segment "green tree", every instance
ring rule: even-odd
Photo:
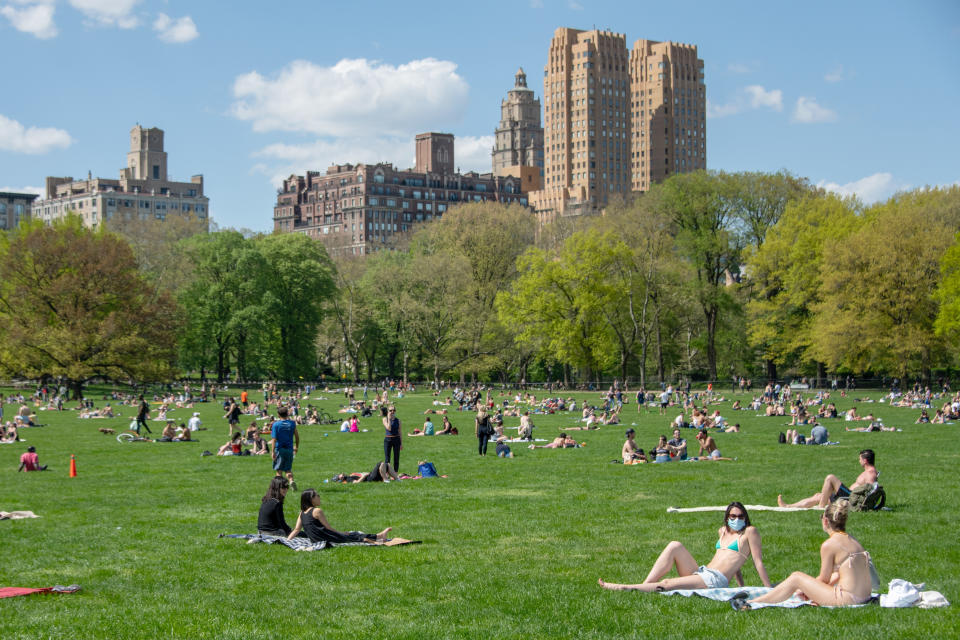
[[[177,310],[164,292],[157,293],[141,276],[129,244],[113,233],[85,229],[80,218],[72,215],[48,227],[39,221],[24,223],[9,234],[0,235],[0,367],[8,373],[35,378],[62,377],[67,380],[78,397],[85,383],[95,377],[151,381],[167,379],[173,372]]]
[[[937,289],[936,295],[940,306],[935,323],[935,329],[937,334],[951,341],[955,347],[960,345],[960,232],[958,232],[953,243],[944,254],[940,264],[942,280]]]
[[[693,296],[704,317],[704,339],[707,370],[711,379],[717,379],[717,361],[716,336],[722,313],[737,303],[731,292],[730,277],[739,271],[743,238],[733,229],[737,210],[729,181],[721,174],[697,172],[672,176],[659,187],[663,190],[661,205],[676,227],[676,245],[679,252],[689,263],[693,276],[689,282]]]
[[[271,370],[283,380],[294,380],[301,376],[312,377],[316,374],[316,338],[325,308],[336,291],[334,266],[322,244],[302,234],[276,234],[253,239],[254,246],[261,256],[263,268],[260,279],[262,296],[261,303],[269,314],[266,323],[266,353]]]
[[[753,296],[747,303],[747,333],[750,344],[758,348],[763,359],[774,365],[810,364],[817,361],[812,349],[816,335],[813,328],[814,308],[820,301],[823,286],[821,273],[826,245],[834,242],[841,243],[860,225],[854,202],[833,195],[810,196],[788,205],[783,215],[766,233],[765,240],[747,259],[746,281]]]
[[[243,273],[239,265],[249,267],[256,264],[256,260],[249,256],[249,242],[239,232],[228,230],[190,237],[181,242],[180,247],[192,267],[190,276],[179,292],[179,299],[184,312],[185,321],[179,339],[180,362],[185,368],[200,371],[202,377],[210,369],[216,371],[217,382],[222,382],[230,369],[231,353],[241,345],[242,337],[247,333],[236,317],[237,312],[248,306],[259,306],[260,293],[257,289],[256,272]],[[241,319],[256,316],[256,312],[242,315]],[[241,347],[241,360],[244,351]]]
[[[511,337],[497,321],[494,305],[497,293],[505,288],[516,276],[516,262],[519,255],[533,244],[534,222],[529,210],[518,205],[507,206],[497,203],[468,203],[451,208],[442,218],[416,235],[411,247],[417,253],[447,253],[464,260],[469,270],[467,276],[457,283],[461,294],[457,304],[462,309],[461,334],[451,346],[461,367],[469,372],[474,379],[478,373],[495,367],[499,362],[499,354],[510,347]]]
[[[516,342],[537,349],[545,361],[555,361],[580,368],[586,378],[591,378],[598,368],[596,353],[596,332],[600,321],[595,314],[596,306],[583,306],[586,301],[580,290],[582,273],[577,260],[582,244],[565,242],[558,252],[532,248],[519,257],[518,264],[519,276],[508,289],[497,296],[496,306],[501,322],[516,328]],[[568,371],[564,369],[564,382],[569,384]]]
[[[903,376],[916,371],[929,380],[931,368],[949,361],[944,340],[933,331],[938,312],[935,293],[940,283],[940,262],[960,225],[960,187],[947,190],[933,189],[902,193],[866,211],[862,225],[845,240],[827,243],[822,270],[823,295],[816,309],[814,350],[818,359],[832,366],[844,366],[856,371],[888,371]]]

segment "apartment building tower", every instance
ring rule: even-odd
[[[413,230],[417,225],[441,218],[445,212],[461,203],[492,202],[528,204],[522,181],[517,177],[454,171],[454,135],[445,133],[425,133],[416,135],[416,167],[401,170],[388,163],[332,164],[323,175],[318,171],[309,171],[304,175],[290,175],[278,191],[273,213],[274,233],[301,233],[322,242],[330,253],[336,255],[362,255],[391,247],[399,236]]]
[[[512,175],[524,180],[525,191],[540,189],[542,182],[544,162],[543,129],[541,122],[541,103],[527,86],[527,76],[521,67],[515,75],[515,84],[501,104],[501,119],[495,133],[495,141],[492,153],[492,168],[495,175]]]
[[[143,221],[149,219],[166,220],[168,216],[194,217],[204,222],[209,220],[209,200],[203,193],[203,175],[193,175],[189,182],[170,181],[167,170],[167,153],[164,149],[164,131],[158,128],[145,128],[137,124],[130,132],[130,149],[125,167],[121,169],[119,179],[95,178],[89,173],[86,180],[75,180],[71,177],[46,177],[44,198],[33,202],[32,215],[47,222],[61,218],[72,212],[80,216],[86,226],[94,228],[115,221]]]
[[[645,191],[654,183],[665,179],[674,173],[683,173],[706,168],[706,103],[703,67],[695,45],[651,41],[642,39],[636,41],[630,55],[632,134],[632,190]]]
[[[697,58],[697,46],[637,39],[632,51],[627,50],[626,35],[604,30],[583,30],[558,28],[551,42],[544,71],[544,188],[530,194],[530,202],[542,224],[558,216],[596,214],[613,198],[644,190],[673,173],[705,169],[705,92],[702,61]]]

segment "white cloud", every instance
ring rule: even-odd
[[[777,111],[782,111],[782,91],[778,89],[768,91],[759,85],[746,86],[745,90],[750,99],[750,108],[759,108],[764,107],[773,109]]]
[[[800,97],[796,103],[792,119],[796,123],[820,123],[835,122],[838,118],[836,112],[818,104],[815,98],[809,97]]]
[[[66,148],[74,141],[65,130],[53,128],[25,127],[19,122],[0,115],[0,150],[32,154],[41,154],[56,148]]]
[[[544,6],[543,0],[529,0],[529,4],[530,8],[537,9],[542,9]]]
[[[778,89],[766,90],[762,85],[750,85],[739,90],[733,100],[725,104],[717,104],[707,101],[707,118],[720,118],[738,114],[749,109],[769,108],[778,111],[782,111],[782,91]]]
[[[495,140],[493,135],[485,136],[464,136],[455,138],[454,158],[456,166],[460,168],[462,172],[475,171],[482,173],[492,172],[492,160],[491,153]]]
[[[45,2],[33,3],[22,3],[28,5],[20,9],[8,5],[0,8],[0,14],[7,18],[13,27],[19,31],[31,34],[40,39],[48,39],[54,37],[59,33],[53,20],[54,14],[54,4]]]
[[[27,193],[32,194],[43,195],[43,189],[40,187],[29,186],[19,187],[3,186],[5,187],[0,187],[0,192]]]
[[[158,38],[163,41],[169,43],[183,43],[188,42],[198,37],[199,33],[194,22],[190,16],[186,16],[178,19],[173,19],[163,13],[159,13],[153,24],[153,29],[158,32]]]
[[[236,77],[233,90],[235,101],[231,112],[238,119],[251,121],[254,131],[301,131],[327,136],[412,136],[413,132],[446,128],[461,118],[467,104],[468,85],[456,72],[456,63],[428,58],[397,66],[364,59],[343,59],[330,68],[302,60],[293,62],[273,77],[268,79],[255,71]]]
[[[837,65],[835,68],[824,75],[824,80],[829,83],[838,83],[843,79],[844,75],[843,65]]]
[[[96,24],[104,26],[115,26],[125,29],[130,29],[139,25],[139,19],[132,13],[135,7],[141,0],[69,0],[69,4],[81,12]]]
[[[856,196],[866,204],[871,204],[875,202],[886,200],[896,192],[909,189],[911,185],[897,182],[891,173],[881,172],[842,185],[834,182],[820,181],[817,186],[845,197]]]
[[[752,68],[748,65],[741,63],[731,63],[726,67],[731,73],[742,74],[748,73],[752,71]]]
[[[708,98],[707,103],[707,118],[720,118],[738,114],[742,109],[742,105],[736,102],[736,101],[725,104],[718,105],[713,103]]]
[[[574,0],[569,0],[568,5],[571,10],[580,11],[584,9],[583,5],[578,2]]]

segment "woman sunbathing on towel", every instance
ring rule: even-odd
[[[718,532],[719,538],[716,544],[716,553],[708,565],[699,566],[688,550],[679,541],[670,542],[659,556],[642,584],[622,584],[608,583],[600,579],[599,584],[604,588],[614,590],[635,590],[648,592],[684,589],[724,588],[729,586],[731,578],[735,576],[739,585],[744,586],[741,568],[751,555],[754,565],[764,586],[771,587],[762,559],[761,537],[757,529],[751,525],[747,511],[740,502],[731,502],[724,513],[723,525]],[[679,577],[663,579],[675,566]]]
[[[860,543],[845,531],[849,502],[845,500],[839,500],[828,505],[821,517],[822,529],[830,536],[820,547],[821,569],[817,578],[798,571],[793,573],[765,595],[748,601],[745,593],[739,593],[730,601],[735,610],[749,610],[751,603],[777,603],[788,599],[796,592],[817,605],[838,606],[861,604],[870,599],[872,584],[870,555]]]
[[[333,482],[342,483],[365,482],[383,482],[398,481],[401,479],[393,468],[390,463],[384,462],[378,462],[371,472],[357,472],[349,474],[342,473],[335,475],[332,479]]]
[[[375,544],[382,544],[387,540],[386,535],[393,528],[389,527],[377,534],[365,534],[357,531],[343,532],[331,528],[320,506],[321,502],[319,494],[312,488],[301,492],[301,512],[294,528],[287,537],[292,540],[302,529],[311,542],[319,542],[323,541],[335,543],[364,542]]]
[[[542,448],[554,449],[559,448],[573,448],[578,446],[578,443],[573,438],[569,438],[565,433],[561,433],[559,437],[554,439],[552,442],[546,445],[536,445],[532,444],[528,447],[529,449]]]

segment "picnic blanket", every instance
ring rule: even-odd
[[[306,537],[297,537],[292,539],[260,534],[220,534],[218,538],[235,538],[247,540],[247,544],[263,543],[268,544],[280,544],[296,551],[316,551],[332,547],[347,546],[395,546],[422,543],[418,540],[409,540],[401,538],[390,538],[382,544],[366,542],[331,543],[326,541],[312,542]]]
[[[68,586],[56,585],[52,587],[40,588],[0,587],[0,598],[4,598],[43,593],[76,593],[82,588],[78,585],[74,584]]]
[[[11,520],[18,519],[35,518],[39,517],[34,512],[30,511],[14,511],[10,512],[0,511],[0,520]]]
[[[661,593],[665,595],[677,595],[688,597],[695,595],[717,601],[728,602],[735,595],[742,592],[747,593],[749,599],[760,597],[772,589],[765,587],[729,587],[723,588],[666,591]],[[797,608],[803,606],[819,606],[810,601],[802,599],[793,595],[791,598],[782,602],[770,604],[766,603],[750,603],[753,610],[769,607],[786,608]],[[861,607],[867,604],[860,605],[848,605],[848,607]]]
[[[754,511],[775,511],[786,512],[816,510],[824,510],[820,507],[801,508],[797,507],[784,507],[768,505],[744,505],[747,510]],[[667,513],[683,513],[696,512],[719,511],[724,512],[728,506],[708,506],[684,508],[671,507],[666,508]]]
[[[885,608],[902,608],[906,607],[933,608],[949,606],[949,603],[941,593],[931,590],[923,591],[924,583],[914,584],[902,579],[894,579],[889,582],[887,594],[872,593],[871,601],[860,605],[847,605],[841,608],[862,607],[875,602]],[[765,587],[730,587],[714,589],[677,590],[660,592],[664,595],[678,595],[686,597],[694,595],[718,601],[729,601],[737,593],[746,592],[749,600],[763,595],[772,589]],[[790,599],[779,603],[751,603],[751,609],[771,607],[786,608],[796,608],[807,605],[821,606],[793,595]],[[833,609],[840,607],[824,607]]]

